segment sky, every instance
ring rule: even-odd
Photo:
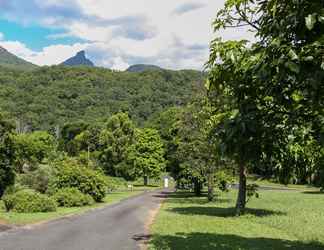
[[[231,39],[251,39],[252,35],[245,30],[239,29],[223,31],[216,34],[213,33],[212,23],[218,10],[222,8],[225,0],[0,0],[0,45],[16,55],[37,65],[52,65],[61,63],[81,50],[85,50],[87,55],[96,65],[113,69],[123,70],[134,64],[151,64],[170,69],[201,69],[208,58],[209,43],[214,37],[219,36],[226,40]]]

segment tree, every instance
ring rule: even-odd
[[[103,166],[105,173],[114,176],[121,176],[127,178],[124,167],[128,152],[129,147],[134,144],[135,136],[135,125],[126,113],[119,113],[109,118],[104,128],[101,132],[99,136],[100,149],[100,162]]]
[[[178,145],[177,150],[177,157],[180,163],[176,179],[187,179],[193,181],[195,194],[200,196],[203,183],[207,181],[208,187],[208,200],[211,201],[214,199],[214,181],[216,172],[220,169],[221,158],[219,152],[219,145],[217,139],[210,133],[217,122],[217,117],[214,113],[214,109],[207,100],[203,98],[204,99],[198,99],[194,102],[186,107],[182,113],[181,119],[178,124],[178,129],[176,141]]]
[[[240,185],[237,203],[237,215],[244,211],[246,200],[246,165],[256,164],[260,159],[267,161],[276,156],[273,152],[287,143],[287,136],[294,126],[306,126],[311,121],[311,126],[315,129],[317,120],[323,116],[323,104],[320,100],[324,90],[324,75],[322,31],[324,27],[323,15],[320,11],[323,7],[323,1],[292,1],[286,0],[278,1],[227,0],[223,10],[218,12],[217,17],[214,23],[215,30],[244,26],[248,26],[255,31],[257,41],[251,45],[246,41],[233,41],[223,42],[218,38],[211,43],[211,54],[208,66],[210,70],[209,85],[214,91],[221,92],[233,100],[230,109],[233,113],[223,120],[219,133],[226,151],[235,158],[239,166],[240,178]]]
[[[13,137],[15,157],[15,168],[18,173],[23,173],[25,169],[24,170],[24,166],[28,166],[29,170],[37,168],[37,165],[41,163],[45,159],[50,157],[56,149],[55,140],[53,136],[48,133],[44,131],[37,131],[32,133],[20,134],[14,135]]]
[[[128,167],[132,172],[132,177],[143,177],[145,187],[148,183],[148,178],[158,178],[165,169],[166,163],[164,157],[164,148],[159,134],[157,130],[152,129],[148,128],[142,129],[136,129],[136,140],[134,144],[130,148],[128,152]]]
[[[13,125],[4,118],[2,114],[0,114],[0,198],[1,198],[4,192],[7,187],[14,184],[15,176],[13,164],[14,154],[13,149],[12,134],[14,133],[14,129]]]
[[[146,123],[146,127],[149,127],[158,130],[165,148],[165,154],[164,158],[166,159],[166,172],[176,173],[175,169],[177,169],[179,165],[179,161],[176,153],[177,151],[177,143],[175,139],[179,130],[178,126],[185,108],[183,107],[172,107],[163,112],[160,113],[151,120]]]

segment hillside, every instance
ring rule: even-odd
[[[138,65],[133,65],[129,67],[126,71],[131,72],[140,72],[156,70],[163,70],[163,69],[157,66],[153,65],[141,64],[136,64]]]
[[[4,48],[0,46],[0,66],[7,68],[9,68],[19,70],[26,70],[24,71],[32,70],[37,68],[37,66],[20,58],[9,52]]]
[[[94,63],[88,59],[86,58],[85,51],[79,51],[75,56],[68,59],[66,61],[62,63],[62,65],[69,66],[85,66],[94,67]]]
[[[0,110],[8,112],[23,125],[36,129],[50,129],[68,122],[84,121],[91,122],[105,119],[114,113],[121,111],[129,112],[134,120],[141,124],[154,114],[172,106],[185,104],[191,99],[193,94],[202,89],[203,83],[203,73],[196,71],[148,71],[140,73],[118,72],[100,68],[55,66],[38,68],[34,73],[22,72],[18,73],[0,69]]]

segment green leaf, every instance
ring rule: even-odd
[[[306,25],[306,27],[310,30],[312,30],[314,27],[316,23],[317,22],[316,17],[317,14],[315,13],[313,14],[308,15],[305,19]]]
[[[292,99],[296,102],[299,102],[304,99],[304,98],[303,94],[299,91],[295,90],[297,91],[294,91],[292,95]]]
[[[322,68],[324,71],[324,62],[322,62],[321,66],[321,70]]]
[[[210,90],[210,81],[208,78],[205,83],[205,88],[208,90]]]
[[[290,49],[288,53],[289,57],[293,60],[298,60],[299,58],[297,54],[296,54],[294,50]]]
[[[285,66],[291,70],[291,71],[297,73],[297,75],[300,71],[300,68],[296,63],[289,61],[285,63]]]
[[[304,61],[313,61],[314,59],[314,57],[312,56],[308,56],[304,58]]]

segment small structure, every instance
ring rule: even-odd
[[[169,188],[169,176],[165,176],[164,179],[164,188]]]

